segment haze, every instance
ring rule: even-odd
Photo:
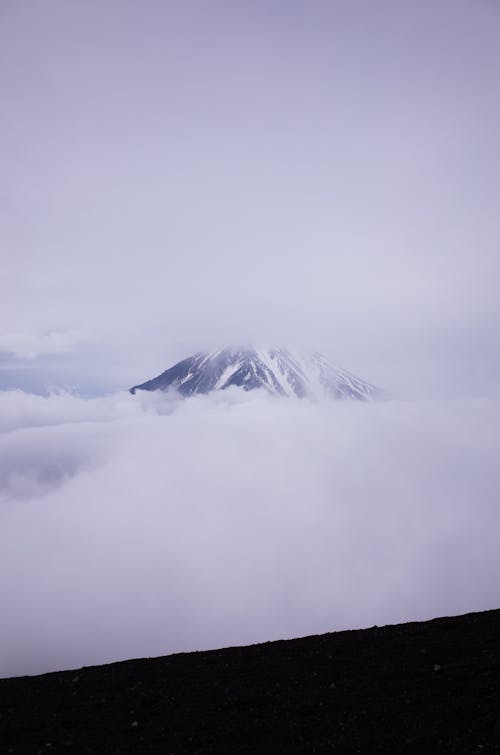
[[[485,0],[256,0],[73,0],[2,0],[0,4],[0,575],[0,675],[35,673],[115,660],[498,608],[499,389],[500,17],[499,4]],[[389,401],[314,403],[232,390],[184,401],[173,395],[126,392],[192,352],[254,341],[316,350],[389,393]]]

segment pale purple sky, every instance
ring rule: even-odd
[[[330,0],[200,1],[118,0],[4,0],[0,5],[0,165],[0,246],[3,264],[0,279],[0,387],[69,383],[94,391],[127,386],[152,376],[192,350],[252,339],[319,348],[335,361],[400,394],[498,393],[500,146],[500,5],[486,0]]]

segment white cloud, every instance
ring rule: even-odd
[[[69,331],[64,332],[60,331],[37,332],[33,331],[19,331],[15,332],[6,332],[0,333],[0,352],[4,352],[21,359],[35,359],[38,357],[46,355],[58,355],[70,353],[74,351],[78,342],[79,338],[77,334]]]
[[[492,401],[315,405],[232,391],[182,402],[152,394],[133,397],[123,394],[88,401],[69,396],[35,397],[17,392],[0,395],[0,408],[11,407],[0,441],[0,559],[3,578],[0,594],[2,659],[0,674],[32,673],[129,657],[234,644],[495,607],[498,601],[497,494],[500,475],[496,461],[500,406]]]

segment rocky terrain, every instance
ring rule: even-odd
[[[422,753],[487,753],[500,751],[500,610],[429,621],[343,632],[250,646],[130,661],[37,676],[0,680],[0,753],[164,753],[168,754],[305,753]]]

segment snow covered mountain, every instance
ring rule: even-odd
[[[182,395],[204,394],[234,386],[249,390],[263,388],[274,395],[316,398],[327,397],[341,399],[371,400],[383,396],[379,389],[344,370],[334,366],[320,353],[305,354],[281,348],[264,348],[247,347],[235,349],[231,348],[204,353],[198,353],[181,361],[153,379],[131,388],[130,393],[135,394],[136,390],[162,390],[175,389]]]

